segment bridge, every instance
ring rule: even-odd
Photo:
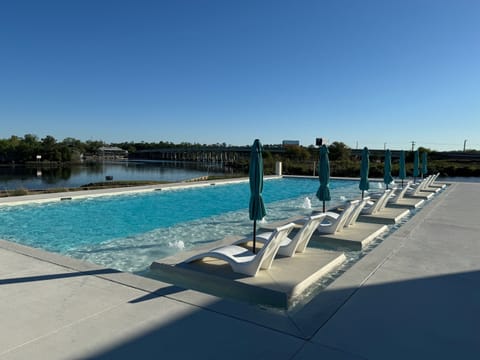
[[[182,148],[178,147],[142,150],[139,150],[129,154],[129,159],[155,160],[164,161],[179,161],[202,162],[216,162],[231,163],[243,160],[248,160],[250,156],[251,148],[250,146],[237,147],[220,147],[194,147]],[[267,146],[263,149],[272,153],[284,153],[284,148],[280,146]]]

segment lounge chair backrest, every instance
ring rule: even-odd
[[[431,180],[429,184],[430,185],[432,185],[437,179],[439,175],[439,173],[435,173],[437,174],[432,175]]]
[[[383,199],[383,201],[381,202],[376,210],[376,212],[379,212],[385,208],[387,204],[390,197],[391,197],[392,191],[391,189],[386,189],[388,190],[385,190],[386,195],[385,196]]]
[[[386,204],[391,193],[391,191],[390,189],[386,189],[382,195],[380,197],[372,206],[372,207],[369,212],[370,215],[374,215],[375,214],[382,209]]]
[[[296,242],[296,249],[292,249],[297,252],[304,252],[313,233],[317,228],[321,221],[326,217],[326,213],[323,213],[310,216],[307,222],[298,232],[294,239]]]
[[[281,243],[289,234],[292,230],[294,226],[293,222],[288,224],[278,227],[273,231],[269,238],[265,243],[263,247],[259,250],[256,256],[260,261],[260,269],[269,269],[277,253]]]
[[[405,194],[409,188],[409,186],[411,183],[411,181],[408,181],[404,186],[393,198],[392,203],[396,203],[400,200],[403,199]]]
[[[430,184],[430,180],[432,177],[432,175],[429,175],[429,176],[422,180],[417,186],[413,188],[413,192],[412,193],[413,195],[417,195],[422,194],[424,189],[428,188],[429,184]]]
[[[423,189],[427,188],[430,184],[432,179],[432,175],[427,176],[424,180],[423,178],[423,180],[418,187],[418,188]]]
[[[351,213],[348,220],[346,221],[345,226],[345,227],[349,227],[355,225],[356,221],[368,200],[370,200],[370,197],[364,197],[355,208]]]
[[[353,212],[360,202],[360,200],[356,199],[358,200],[353,200],[348,202],[346,207],[345,208],[342,212],[337,220],[334,232],[340,232],[349,220],[350,218],[350,214]]]

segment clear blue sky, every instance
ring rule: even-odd
[[[305,146],[313,144],[316,136],[343,142],[352,147],[410,149],[411,143],[437,150],[462,149],[466,139],[468,148],[480,149],[480,0],[271,0],[151,0],[58,0],[0,1],[0,138],[32,133],[42,137],[52,134],[58,141],[71,136],[82,140],[127,141],[167,141],[247,145],[259,137],[264,144],[280,143],[284,139],[300,141]]]

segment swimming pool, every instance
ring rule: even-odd
[[[0,238],[6,240],[66,255],[123,271],[140,272],[148,268],[152,261],[171,255],[183,249],[189,249],[196,245],[221,239],[228,235],[249,234],[252,230],[252,221],[248,219],[249,185],[246,181],[240,183],[159,191],[46,203],[14,206],[0,206]],[[266,205],[267,215],[264,221],[276,221],[300,214],[306,214],[312,211],[305,207],[310,200],[313,209],[322,205],[315,195],[319,184],[317,179],[293,178],[265,180],[263,194]],[[335,205],[349,198],[357,198],[359,194],[358,181],[332,180],[330,184],[332,200],[328,205]]]

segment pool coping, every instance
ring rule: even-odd
[[[108,196],[153,192],[163,190],[165,191],[183,189],[187,188],[206,187],[214,185],[233,184],[237,183],[248,182],[248,178],[243,178],[220,179],[189,182],[166,183],[164,184],[136,186],[89,190],[69,191],[54,193],[48,193],[28,195],[5,197],[0,198],[0,206],[10,206],[23,205],[33,203],[41,203],[79,199]],[[265,176],[265,180],[279,179],[283,176]]]
[[[173,190],[200,187],[205,187],[217,185],[241,183],[249,181],[248,177],[193,181],[176,182],[152,185],[148,185],[100,189],[71,191],[27,195],[0,197],[0,206],[10,206],[23,205],[33,203],[43,203],[59,201],[63,201],[96,197],[144,193],[162,190]],[[318,179],[318,176],[298,175],[269,175],[264,177],[265,181],[284,178],[293,178]],[[337,180],[358,181],[360,178],[340,177],[331,177],[332,180]],[[376,182],[382,179],[370,179],[370,181]]]

